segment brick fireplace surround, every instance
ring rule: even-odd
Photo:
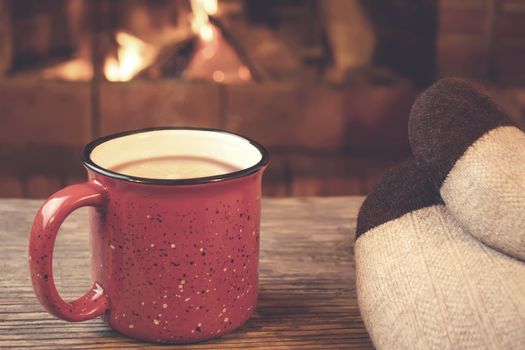
[[[94,137],[123,130],[162,125],[181,125],[225,129],[255,138],[271,150],[271,165],[266,174],[265,193],[276,196],[357,193],[366,193],[384,169],[395,161],[367,156],[344,150],[352,148],[359,150],[369,149],[383,151],[390,145],[403,145],[403,141],[391,137],[403,134],[395,130],[390,134],[378,135],[373,129],[375,123],[389,123],[394,129],[404,119],[416,91],[408,86],[335,89],[328,86],[297,86],[280,83],[261,86],[256,84],[222,85],[209,82],[181,81],[136,81],[121,83],[105,83],[101,85],[99,99],[93,99],[89,83],[39,81],[20,79],[10,79],[0,82],[0,103],[3,121],[0,136],[3,145],[0,154],[3,166],[0,180],[0,194],[14,196],[42,197],[61,186],[81,181],[85,175],[78,161],[81,147]],[[367,132],[367,126],[363,121],[371,123],[372,132]],[[393,154],[403,153],[405,149],[397,149]],[[354,136],[353,129],[360,130]],[[387,116],[388,120],[378,120]]]
[[[0,81],[0,197],[45,197],[63,186],[83,181],[84,173],[79,160],[81,147],[95,137],[124,130],[163,125],[197,126],[225,129],[251,137],[268,147],[271,153],[271,164],[265,176],[264,193],[271,196],[336,195],[365,194],[370,191],[386,169],[408,156],[406,123],[411,104],[422,86],[408,77],[399,76],[386,82],[372,80],[335,83],[324,80],[305,81],[293,79],[224,84],[206,80],[166,79],[137,79],[127,82],[72,82],[48,80],[26,74],[6,74]],[[439,27],[437,34],[437,76],[464,75],[483,80],[496,100],[523,126],[525,119],[525,74],[516,67],[525,56],[523,41],[525,8],[516,1],[493,1],[501,7],[496,16],[485,7],[490,2],[469,0],[458,4],[454,1],[438,1]]]

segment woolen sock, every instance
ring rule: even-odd
[[[359,306],[363,320],[374,344],[379,349],[523,349],[525,342],[525,263],[488,247],[462,229],[427,181],[428,176],[411,162],[387,174],[375,190],[365,200],[358,217],[355,248],[356,270],[356,283]]]
[[[476,90],[469,82],[458,79],[443,79],[429,88],[416,99],[412,109],[409,121],[409,135],[411,147],[416,160],[431,169],[433,184],[438,189],[447,208],[466,229],[478,239],[496,249],[525,261],[525,133],[512,124],[509,118],[485,95]]]

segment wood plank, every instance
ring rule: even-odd
[[[264,199],[263,204],[259,302],[256,314],[240,329],[221,338],[188,346],[175,346],[179,349],[369,349],[373,348],[360,316],[356,299],[353,245],[357,211],[362,201],[362,197],[332,197],[328,198],[304,198]],[[71,349],[165,349],[166,346],[143,342],[122,336],[112,330],[100,319],[77,323],[68,323],[57,319],[45,312],[34,296],[27,273],[26,256],[28,233],[34,215],[42,201],[36,200],[4,199],[0,201],[0,240],[4,243],[0,249],[2,278],[0,282],[0,347],[32,349],[64,348]],[[57,242],[54,261],[57,287],[65,298],[75,298],[89,286],[89,261],[86,209],[81,209],[66,220]]]

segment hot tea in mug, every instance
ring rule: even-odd
[[[88,173],[88,182],[67,187],[52,195],[42,206],[35,219],[30,237],[29,262],[34,290],[42,305],[53,315],[68,321],[80,321],[102,316],[112,328],[128,336],[155,342],[194,342],[219,336],[240,327],[253,313],[257,302],[261,182],[268,160],[268,153],[261,145],[238,135],[218,130],[185,128],[155,128],[110,135],[91,142],[84,148],[83,163]],[[90,206],[90,236],[92,259],[92,289],[75,301],[66,302],[58,294],[53,280],[52,265],[53,246],[60,225],[71,212],[82,206]]]

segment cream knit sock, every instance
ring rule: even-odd
[[[360,310],[369,333],[377,349],[523,349],[525,345],[525,263],[490,248],[462,229],[429,185],[426,174],[412,164],[406,164],[386,175],[375,191],[368,196],[359,213],[355,248],[357,291]]]
[[[469,82],[457,79],[445,79],[436,83],[419,96],[412,109],[409,124],[409,133],[412,149],[417,161],[432,169],[433,181],[448,209],[465,229],[481,241],[500,251],[525,261],[525,134],[511,123],[509,119],[492,103],[488,97],[475,90]]]

